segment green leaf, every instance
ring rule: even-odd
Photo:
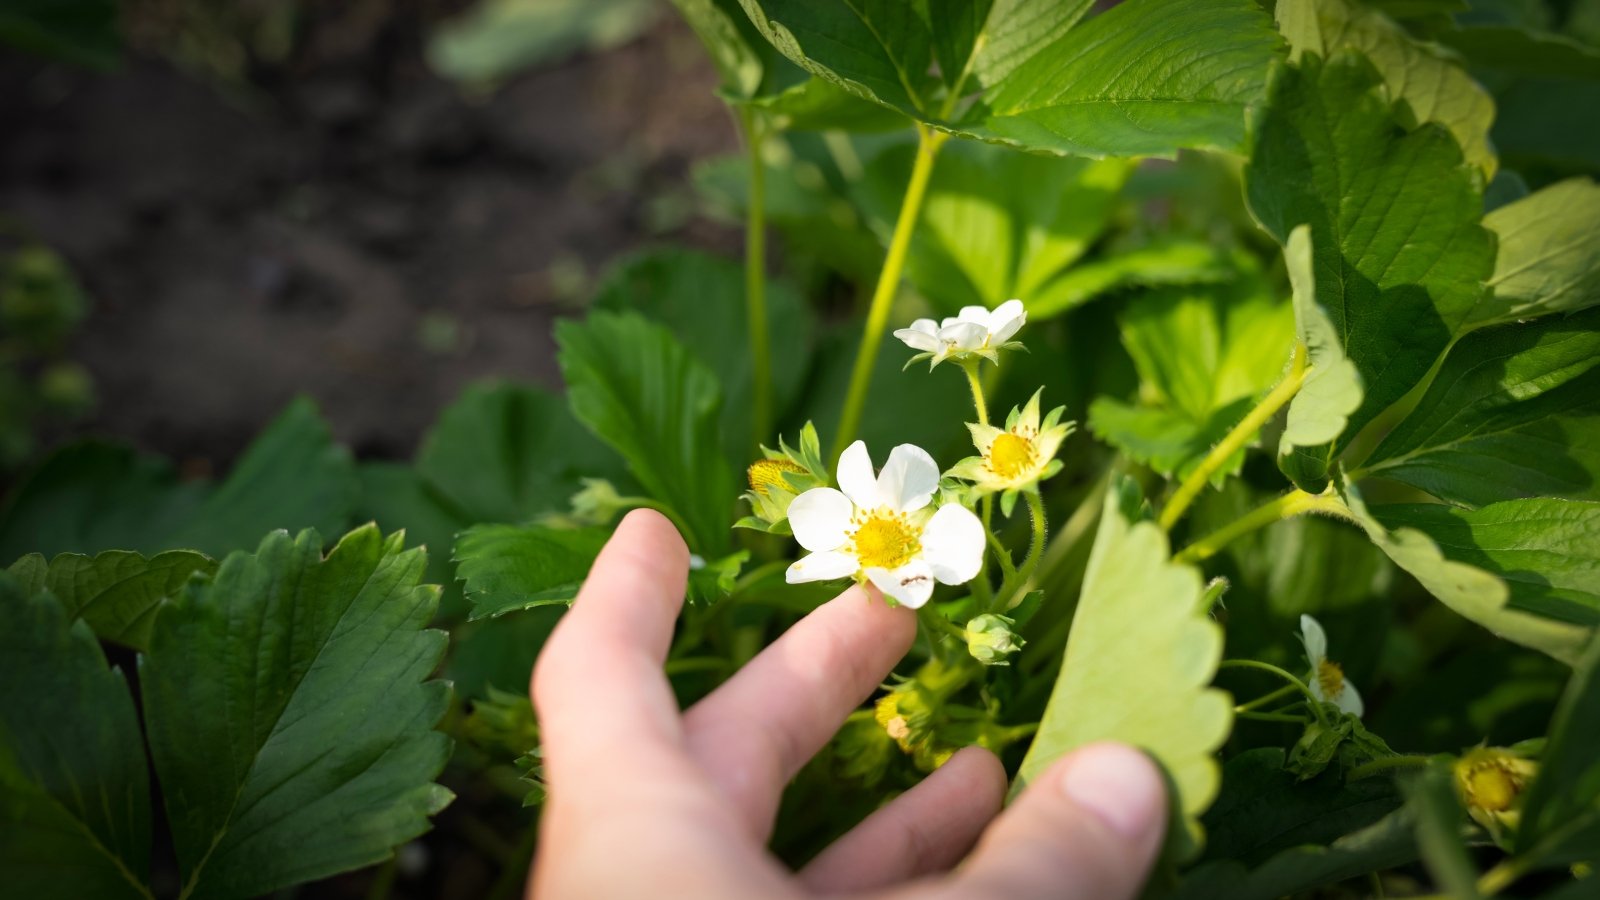
[[[1266,67],[1281,45],[1265,13],[1247,0],[1132,0],[1078,24],[1088,4],[1080,1],[1034,4],[1011,0],[975,3],[940,0],[922,6],[891,0],[742,0],[757,29],[784,55],[816,76],[906,115],[968,136],[1061,155],[1102,156],[1173,155],[1180,147],[1238,149],[1244,140],[1244,107],[1260,97]],[[959,106],[971,75],[983,98],[963,111]],[[929,74],[936,61],[940,77]]]
[[[1388,529],[1412,528],[1427,534],[1448,558],[1491,572],[1504,580],[1509,591],[1508,607],[1579,625],[1600,626],[1600,503],[1535,498],[1498,502],[1473,511],[1441,504],[1386,504],[1372,507],[1372,515]]]
[[[1080,257],[1108,226],[1122,188],[1134,165],[1130,161],[1070,159],[1023,154],[988,145],[964,143],[946,147],[933,174],[914,235],[908,270],[912,283],[945,314],[954,315],[962,306],[981,305],[992,308],[1013,297],[1030,298]],[[867,167],[868,205],[887,234],[892,226],[911,169],[914,147],[901,144],[882,153]]]
[[[1251,869],[1236,861],[1228,860],[1209,863],[1188,874],[1179,890],[1172,895],[1173,900],[1273,900],[1369,873],[1403,865],[1417,859],[1417,853],[1407,810],[1400,810],[1367,827],[1344,836],[1325,846],[1304,846],[1281,852],[1259,867]]]
[[[8,624],[0,632],[0,874],[9,895],[43,899],[147,897],[151,846],[151,811],[147,769],[135,708],[122,672],[110,667],[88,626],[76,622],[47,592],[33,595],[10,577],[0,573],[0,607]]]
[[[568,385],[568,399],[574,414],[598,436],[616,449],[650,494],[673,509],[687,525],[689,547],[706,556],[717,555],[729,542],[729,527],[738,491],[732,468],[717,451],[722,394],[715,375],[667,330],[638,316],[596,312],[584,322],[562,321],[556,328],[560,364]]]
[[[454,620],[464,614],[461,590],[455,575],[450,553],[456,534],[472,524],[459,507],[411,466],[397,463],[365,462],[357,466],[362,494],[358,509],[360,519],[374,522],[386,533],[404,531],[406,548],[420,548],[427,551],[426,583],[443,585],[439,613],[441,620]]]
[[[1470,324],[1476,327],[1510,322],[1558,312],[1573,313],[1600,304],[1600,241],[1594,238],[1600,231],[1600,186],[1588,178],[1573,178],[1544,188],[1517,201],[1504,205],[1485,216],[1483,224],[1497,234],[1498,244],[1495,269],[1490,284],[1492,292],[1474,313]]]
[[[118,6],[115,0],[10,0],[0,12],[0,44],[8,44],[26,51],[59,58],[82,65],[109,69],[119,61],[121,43],[118,34]]]
[[[554,63],[582,49],[604,50],[627,42],[647,30],[659,11],[654,0],[485,0],[440,27],[428,41],[427,56],[431,67],[446,79],[473,84],[495,83],[525,69],[544,63]]]
[[[1477,506],[1503,499],[1542,495],[1578,499],[1600,499],[1600,323],[1600,309],[1569,317],[1553,317],[1526,324],[1509,324],[1469,335],[1454,346],[1413,411],[1381,441],[1358,471],[1409,483],[1450,502]]]
[[[348,451],[337,445],[310,400],[298,399],[253,441],[226,480],[214,487],[200,482],[179,482],[169,464],[135,454],[131,449],[98,443],[71,445],[45,460],[9,498],[0,518],[0,559],[13,559],[29,551],[51,556],[64,552],[93,553],[111,548],[150,553],[173,548],[194,549],[216,558],[254,543],[273,528],[313,526],[337,531],[347,525],[359,490]]]
[[[570,604],[609,535],[609,530],[597,528],[570,530],[538,526],[478,525],[459,535],[454,554],[467,597],[472,605],[471,619],[481,619],[542,606]]]
[[[1381,75],[1391,97],[1411,114],[1400,123],[1409,129],[1425,122],[1436,123],[1448,129],[1462,147],[1467,161],[1483,171],[1487,180],[1495,174],[1497,162],[1487,137],[1495,114],[1491,96],[1466,73],[1459,63],[1435,46],[1414,41],[1405,30],[1382,13],[1361,6],[1351,0],[1305,0],[1277,5],[1278,26],[1291,45],[1290,61],[1298,61],[1303,53],[1311,52],[1325,59],[1346,48],[1364,53]]]
[[[768,74],[769,61],[777,59],[764,40],[754,33],[746,15],[735,0],[672,0],[673,4],[706,48],[720,76],[721,88],[728,96],[750,99],[760,93]]]
[[[1545,618],[1510,606],[1511,592],[1504,579],[1490,572],[1446,556],[1432,537],[1417,528],[1406,527],[1390,530],[1368,510],[1355,486],[1347,482],[1342,487],[1345,503],[1367,535],[1388,557],[1418,580],[1423,587],[1452,609],[1501,637],[1571,663],[1590,639],[1593,629]]]
[[[1343,51],[1326,63],[1314,54],[1304,53],[1298,66],[1278,66],[1270,80],[1267,106],[1252,120],[1253,152],[1245,176],[1248,203],[1256,219],[1282,244],[1297,226],[1309,224],[1316,303],[1326,310],[1336,336],[1360,374],[1363,398],[1333,450],[1342,450],[1357,430],[1408,392],[1427,373],[1479,299],[1492,264],[1492,236],[1478,224],[1482,203],[1479,172],[1463,163],[1460,149],[1445,130],[1427,125],[1409,132],[1400,127],[1373,66],[1353,51]]]
[[[1218,792],[1219,768],[1213,754],[1227,737],[1232,723],[1232,701],[1220,690],[1209,687],[1221,657],[1222,632],[1202,603],[1203,583],[1197,568],[1171,563],[1166,535],[1153,522],[1130,520],[1124,510],[1135,491],[1128,482],[1108,493],[1060,672],[1036,736],[1019,770],[1013,790],[1020,790],[1059,757],[1080,746],[1103,739],[1126,742],[1150,752],[1169,774],[1180,816],[1174,823],[1174,836],[1193,855],[1202,835],[1197,818]]]
[[[1237,276],[1237,267],[1230,257],[1208,242],[1168,238],[1103,258],[1093,259],[1067,269],[1065,273],[1040,287],[1037,293],[1021,298],[1027,306],[1030,321],[1039,321],[1056,316],[1109,293],[1133,287],[1206,284],[1226,281]]]
[[[442,414],[423,441],[416,460],[416,471],[442,497],[463,523],[526,521],[541,513],[564,509],[571,494],[579,489],[582,476],[611,477],[621,471],[610,452],[574,418],[561,398],[540,387],[490,380],[471,385]],[[433,548],[443,555],[448,541]]]
[[[12,565],[9,571],[22,582],[28,592],[48,591],[61,603],[70,619],[83,619],[98,637],[142,650],[146,647],[155,613],[164,599],[174,596],[195,573],[210,575],[217,564],[206,556],[189,551],[169,551],[149,558],[127,551],[105,551],[91,558],[80,554],[60,554],[47,563],[40,554],[29,554]]]
[[[754,370],[749,345],[743,268],[739,264],[700,252],[684,250],[663,250],[641,254],[621,264],[608,275],[592,302],[593,308],[621,313],[635,310],[669,329],[686,350],[713,373],[725,392],[721,431],[723,451],[729,459],[742,460],[754,452],[752,424]],[[785,411],[796,397],[811,353],[813,323],[810,312],[798,292],[786,280],[767,280],[768,324],[771,340],[771,373],[776,410]],[[762,439],[771,444],[773,435]]]
[[[1291,286],[1297,339],[1305,349],[1310,370],[1295,397],[1291,400],[1278,451],[1280,469],[1303,490],[1319,494],[1328,484],[1329,455],[1326,448],[1345,431],[1349,416],[1359,408],[1363,397],[1360,374],[1352,361],[1345,355],[1342,341],[1325,308],[1317,300],[1310,229],[1303,224],[1292,231],[1284,247],[1284,259]]]
[[[740,0],[754,25],[783,55],[813,75],[825,78],[856,94],[912,116],[922,113],[934,82],[928,73],[932,60],[932,44],[927,21],[913,5],[895,0]]]
[[[1293,340],[1290,308],[1274,299],[1259,276],[1246,271],[1230,284],[1156,289],[1134,296],[1119,316],[1123,341],[1141,377],[1143,406],[1134,409],[1108,397],[1097,398],[1091,406],[1089,424],[1096,434],[1168,477],[1186,477],[1279,378]],[[1237,471],[1245,456],[1241,449],[1213,478],[1216,484]]]
[[[1202,819],[1207,833],[1206,860],[1236,860],[1247,865],[1260,865],[1281,852],[1306,844],[1325,844],[1374,823],[1398,808],[1401,802],[1391,779],[1373,778],[1347,782],[1337,772],[1303,782],[1285,769],[1286,755],[1280,747],[1261,747],[1241,753],[1228,760],[1223,769],[1222,789],[1215,803]]]
[[[892,110],[866,100],[825,79],[811,77],[780,92],[748,101],[746,105],[764,114],[766,123],[784,131],[840,131],[867,133],[902,130],[906,124],[905,117]]]
[[[422,551],[402,551],[397,535],[385,539],[371,524],[346,535],[325,558],[315,532],[270,534],[255,554],[233,553],[209,582],[194,583],[158,615],[140,673],[149,744],[162,787],[186,896],[249,897],[378,862],[429,828],[428,818],[450,802],[451,793],[433,782],[450,754],[450,741],[432,729],[450,702],[447,682],[425,680],[444,652],[445,634],[423,629],[437,606],[438,587],[418,584],[426,562]]]
[[[1478,900],[1481,896],[1477,888],[1478,875],[1468,854],[1463,835],[1466,817],[1454,783],[1455,779],[1447,763],[1435,761],[1404,785],[1421,855],[1436,883],[1449,897],[1464,900]]]
[[[1437,36],[1440,42],[1459,53],[1475,68],[1492,70],[1497,73],[1540,77],[1600,79],[1600,50],[1563,35],[1528,28],[1494,25],[1474,25],[1470,27],[1442,29]]]
[[[1516,854],[1538,860],[1540,865],[1557,865],[1593,858],[1593,851],[1600,839],[1600,758],[1594,751],[1600,744],[1600,638],[1596,638],[1580,656],[1550,726],[1549,739],[1539,764],[1539,772],[1526,796],[1515,841]]]
[[[973,134],[1032,150],[1084,156],[1173,155],[1179,147],[1239,151],[1245,142],[1245,108],[1260,99],[1268,66],[1282,45],[1261,8],[1246,0],[1128,0],[1090,19],[1041,48],[986,93],[979,125],[969,129]]]

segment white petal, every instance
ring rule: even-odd
[[[987,330],[990,319],[989,310],[983,306],[973,305],[961,307],[956,319],[960,321],[974,323],[981,325]]]
[[[989,325],[991,343],[997,345],[1003,343],[1015,334],[1026,323],[1026,308],[1019,299],[1012,299],[1003,303],[990,314]]]
[[[939,327],[937,322],[930,318],[919,318],[912,323],[909,329],[930,335],[936,335]]]
[[[1308,680],[1308,686],[1313,697],[1320,702],[1328,702],[1328,698],[1323,689],[1315,666],[1314,665],[1311,676]]]
[[[988,336],[988,331],[982,324],[962,321],[951,324],[940,329],[939,336],[943,342],[953,345],[955,349],[970,351],[981,348]]]
[[[976,577],[981,567],[986,538],[981,522],[971,511],[956,503],[947,503],[936,511],[924,527],[922,538],[922,558],[926,560],[938,581],[953,585],[966,583]]]
[[[1325,632],[1319,622],[1309,615],[1303,614],[1300,620],[1302,635],[1308,657],[1313,669],[1317,668],[1326,657],[1327,651],[1327,640]]]
[[[787,510],[788,521],[796,539],[801,546],[812,551],[831,551],[845,544],[854,507],[849,498],[839,491],[831,488],[813,488],[795,498]]]
[[[1354,685],[1346,681],[1339,695],[1335,701],[1337,706],[1344,712],[1355,715],[1359,718],[1364,715],[1364,704]]]
[[[869,453],[864,441],[857,440],[844,451],[839,460],[836,475],[840,490],[858,507],[869,509],[876,505],[876,478]]]
[[[899,329],[893,332],[894,336],[910,347],[919,351],[936,352],[942,345],[936,334],[915,328],[908,329]],[[928,322],[930,327],[932,326],[931,320],[919,320],[919,322]]]
[[[823,551],[812,553],[791,564],[786,571],[786,581],[792,584],[806,582],[831,580],[853,576],[859,568],[859,561],[850,554],[837,551]]]
[[[933,574],[925,561],[917,559],[891,571],[880,567],[865,570],[869,580],[885,594],[908,608],[917,609],[924,605],[931,596],[934,584]]]
[[[886,506],[901,512],[910,512],[921,509],[927,505],[938,488],[940,473],[937,464],[927,452],[915,445],[903,444],[894,448],[876,483],[877,505]]]

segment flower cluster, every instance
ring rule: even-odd
[[[998,363],[998,351],[1002,349],[1022,349],[1021,343],[1009,340],[1026,323],[1026,309],[1019,299],[1010,299],[991,311],[981,306],[963,307],[955,317],[948,317],[939,322],[926,318],[915,320],[910,327],[896,330],[893,334],[911,348],[921,352],[911,358],[906,365],[925,359],[930,360],[930,369],[947,360],[971,362],[981,358]]]

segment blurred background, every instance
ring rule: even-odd
[[[492,375],[558,385],[550,322],[582,304],[599,274],[620,254],[663,240],[738,253],[739,228],[707,217],[688,177],[696,162],[737,150],[736,134],[705,53],[667,3],[650,0],[128,0],[5,0],[0,3],[0,343],[0,468],[8,482],[37,450],[81,433],[111,434],[176,460],[192,475],[223,467],[298,393],[314,397],[339,439],[362,457],[409,458],[422,432],[469,381]]]

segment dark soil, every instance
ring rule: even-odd
[[[688,30],[670,17],[644,37],[613,52],[583,56],[518,78],[487,98],[471,99],[432,74],[421,57],[422,27],[400,23],[289,72],[269,72],[243,86],[217,85],[156,58],[133,56],[117,71],[102,74],[0,56],[0,211],[66,256],[94,299],[94,310],[73,345],[73,356],[93,373],[100,402],[95,415],[72,430],[111,435],[203,468],[223,465],[296,393],[314,396],[339,437],[365,456],[408,457],[422,432],[469,381],[492,375],[558,383],[550,328],[615,257],[659,237],[737,251],[737,235],[688,214],[687,174],[693,160],[735,149],[735,132],[714,90],[715,76]]]

